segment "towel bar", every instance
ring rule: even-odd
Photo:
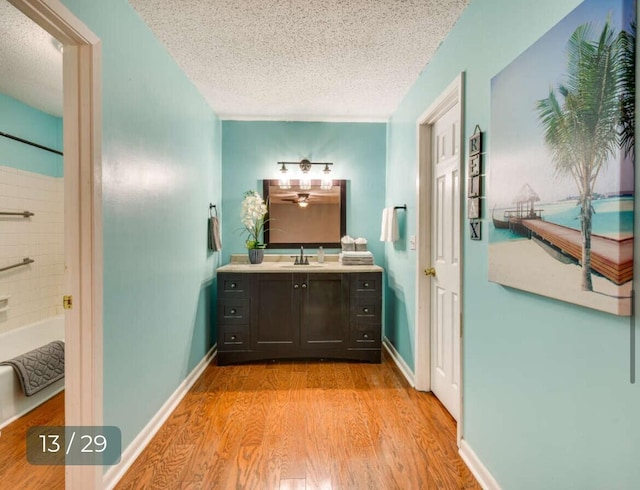
[[[0,268],[0,272],[6,271],[14,268],[30,264],[31,263],[35,262],[36,261],[32,259],[27,257],[28,258],[24,258],[22,262],[11,265],[6,267]]]
[[[20,212],[0,212],[0,215],[13,216],[22,216],[26,218],[32,216],[34,216],[34,212],[26,211],[27,210]]]

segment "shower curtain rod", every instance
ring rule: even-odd
[[[64,154],[60,151],[41,145],[19,137],[0,131],[0,136],[1,136],[32,146],[54,153],[61,155]]]

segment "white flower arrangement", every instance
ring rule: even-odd
[[[246,245],[247,249],[265,248],[265,244],[261,242],[260,237],[265,224],[268,220],[264,219],[268,211],[267,206],[264,201],[258,193],[252,190],[244,193],[244,198],[242,202],[242,217],[241,221],[245,229],[249,235],[246,241]]]

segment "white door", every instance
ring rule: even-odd
[[[460,357],[460,191],[460,108],[458,102],[432,125],[432,169],[433,183],[431,209],[432,236],[431,251],[431,269],[426,272],[432,275],[431,294],[431,389],[455,419],[458,420],[460,409]]]

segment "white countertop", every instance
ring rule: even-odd
[[[325,255],[325,259],[324,263],[318,263],[315,255],[309,255],[309,265],[294,265],[294,259],[291,254],[271,254],[265,253],[263,262],[260,264],[250,264],[246,254],[232,254],[231,259],[231,263],[218,268],[216,272],[225,272],[248,273],[254,272],[273,273],[314,272],[312,273],[333,272],[345,273],[366,272],[383,272],[382,267],[375,265],[344,265],[338,261],[338,255],[330,254]]]

